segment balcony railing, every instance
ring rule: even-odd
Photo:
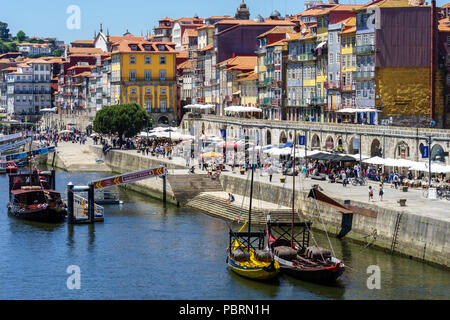
[[[315,55],[312,53],[306,53],[298,55],[298,61],[310,61],[315,60],[317,59]]]
[[[374,71],[355,71],[353,72],[352,73],[352,78],[355,79],[371,79],[375,77]]]
[[[340,89],[340,81],[338,80],[334,80],[330,81],[326,82],[326,83],[325,87],[330,90],[336,90]]]
[[[273,65],[274,63],[274,59],[269,59],[265,58],[264,60],[264,64],[267,65]]]
[[[272,100],[271,102],[272,106],[281,106],[281,99],[273,98],[275,99],[270,99]]]
[[[315,96],[317,97],[312,97],[309,102],[309,105],[322,105],[327,103],[327,98],[325,97]]]
[[[342,85],[341,87],[341,91],[346,92],[351,91],[355,91],[356,89],[356,88],[355,84],[350,84],[352,85]]]
[[[374,47],[374,45],[363,45],[361,46],[356,46],[354,50],[354,53],[357,54],[371,54],[375,52]]]

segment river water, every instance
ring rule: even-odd
[[[190,300],[203,299],[233,300],[244,299],[280,299],[284,300],[311,299],[450,299],[450,274],[446,271],[418,262],[354,244],[349,241],[330,240],[337,256],[349,267],[335,285],[327,286],[303,282],[283,275],[272,283],[264,283],[248,280],[236,275],[225,266],[226,250],[228,243],[228,230],[226,222],[188,209],[171,206],[164,207],[161,202],[131,191],[121,191],[121,198],[125,203],[119,206],[105,206],[105,222],[92,225],[82,225],[70,226],[65,223],[53,225],[25,222],[8,216],[6,206],[8,199],[8,189],[7,176],[0,176],[0,282],[0,299],[160,299],[171,300],[186,299]],[[69,180],[76,185],[85,185],[95,178],[106,175],[98,173],[79,173],[57,172],[57,190],[64,192]],[[381,288],[372,290],[367,288],[367,268],[374,264],[380,268]],[[80,267],[80,289],[68,290],[67,280],[71,275],[66,269],[72,265]],[[321,246],[327,247],[327,237],[319,233],[314,235]]]

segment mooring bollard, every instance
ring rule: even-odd
[[[74,222],[74,195],[73,190],[74,186],[72,182],[69,182],[68,186],[67,184],[67,198],[68,204],[67,202],[68,208],[68,222],[69,224],[73,224]]]
[[[88,214],[90,222],[93,223],[95,222],[95,218],[94,201],[95,201],[94,196],[94,186],[91,182],[91,184],[89,184],[88,197]]]
[[[163,203],[166,204],[167,202],[167,195],[166,197],[167,191],[167,174],[165,174],[162,176],[163,182]]]

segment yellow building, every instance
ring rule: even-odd
[[[258,89],[257,85],[258,81],[258,74],[253,71],[251,72],[242,74],[238,76],[238,82],[240,86],[240,104],[244,106],[257,106],[258,100]]]
[[[353,17],[346,20],[343,24],[344,25],[341,34],[341,80],[341,105],[336,109],[354,108],[356,107],[356,84],[352,76],[353,72],[357,71],[356,64],[356,55],[354,55],[354,51],[356,44],[356,18]],[[355,114],[344,114],[343,117],[345,122],[355,122],[356,120]]]
[[[316,48],[320,47],[322,54],[318,54],[316,62],[317,66],[316,83],[316,95],[313,99],[313,104],[317,106],[320,110],[319,115],[316,121],[325,122],[326,102],[327,93],[325,87],[328,80],[327,70],[328,60],[327,50],[328,34],[328,26],[329,24],[328,15],[317,15],[317,29]]]
[[[173,44],[158,42],[123,40],[112,45],[111,60],[112,58],[111,69],[111,88],[112,102],[116,104],[135,103],[145,108],[155,123],[162,124],[172,124],[177,117],[176,57],[176,52]]]

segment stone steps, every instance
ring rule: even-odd
[[[169,183],[175,198],[179,203],[183,204],[185,203],[199,194],[205,192],[222,192],[223,190],[222,186],[218,180],[214,180],[210,179],[207,175],[172,175],[168,174],[168,181]]]
[[[200,194],[186,203],[186,206],[190,208],[202,211],[209,215],[235,222],[239,221],[239,214],[241,222],[248,220],[248,207],[245,206],[241,208],[241,204],[234,202],[236,203],[227,204],[225,198],[211,194]],[[262,225],[266,223],[266,215],[270,213],[272,221],[277,220],[281,222],[291,223],[292,219],[292,211],[284,209],[266,209],[253,207],[252,214],[252,221],[256,224]],[[296,222],[300,221],[296,214],[294,221]]]

